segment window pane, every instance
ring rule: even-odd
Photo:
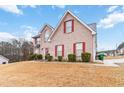
[[[81,60],[82,47],[82,43],[77,43],[76,46],[76,56],[77,60]]]
[[[62,51],[62,46],[57,46],[57,51]]]
[[[57,56],[62,56],[62,51],[57,51]]]
[[[72,21],[67,21],[66,24],[67,27],[71,27],[72,25]]]
[[[82,43],[77,43],[76,45],[76,49],[78,49],[82,50]]]
[[[77,51],[76,49],[76,56],[81,56],[82,50],[78,49]]]
[[[66,30],[67,34],[68,33],[72,31],[72,28],[71,27],[67,27]]]
[[[49,37],[50,34],[47,30],[45,33],[45,40],[46,42]]]
[[[66,32],[68,33],[72,31],[72,21],[67,21],[66,24]]]

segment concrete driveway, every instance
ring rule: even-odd
[[[95,65],[102,66],[108,66],[119,67],[119,65],[117,64],[124,63],[124,58],[120,58],[122,59],[107,59],[102,62],[105,64],[97,64]]]
[[[108,59],[103,61],[105,65],[116,66],[120,66],[115,63],[124,63],[124,58],[120,59]]]

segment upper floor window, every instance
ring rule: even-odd
[[[37,44],[40,44],[40,38],[37,38]]]
[[[40,38],[36,38],[35,40],[35,44],[40,44]]]
[[[49,31],[46,31],[45,34],[45,41],[47,41],[49,37],[50,34]]]
[[[65,21],[64,24],[64,33],[69,33],[74,31],[74,20],[67,20],[69,21]]]

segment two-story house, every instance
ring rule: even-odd
[[[76,16],[71,12],[69,11],[67,11],[61,19],[57,25],[56,28],[54,28],[48,24],[44,25],[38,35],[34,36],[33,39],[34,49],[34,53],[42,54],[44,56],[48,53],[54,57],[55,58],[57,58],[57,56],[63,56],[64,59],[66,59],[68,58],[68,54],[70,54],[74,53],[76,55],[77,59],[80,59],[81,57],[81,53],[83,52],[87,52],[91,53],[91,61],[95,60],[96,50],[96,25],[95,23],[91,24],[87,24],[82,21]]]

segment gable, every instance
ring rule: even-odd
[[[54,35],[58,29],[60,25],[61,25],[64,20],[74,19],[78,21],[82,26],[86,27],[87,30],[88,28],[88,32],[89,30],[92,34],[96,34],[96,33],[93,29],[83,22],[77,17],[74,15],[69,11],[67,11],[61,19],[55,30],[51,35],[49,39],[49,42]],[[70,15],[70,17],[67,16]]]
[[[50,27],[52,26],[46,25],[41,29],[40,33],[41,31],[41,38],[44,43],[45,40],[46,42],[45,37],[46,32],[50,34],[49,36],[50,36],[54,29],[55,28]],[[49,38],[49,37],[48,36],[48,38]]]
[[[43,31],[49,30],[53,31],[55,29],[53,27],[47,24],[45,25],[41,28],[40,33],[45,32]]]

